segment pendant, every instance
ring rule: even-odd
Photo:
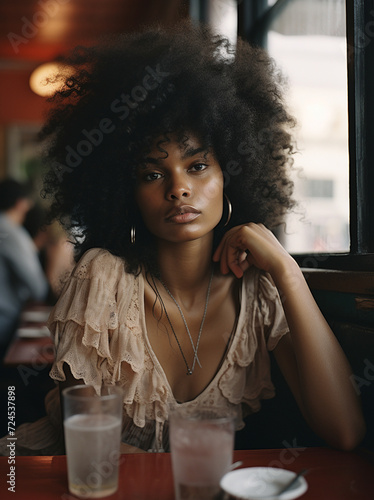
[[[188,375],[192,375],[193,373],[191,369],[189,368],[188,367],[187,374]]]

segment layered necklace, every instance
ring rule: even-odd
[[[196,363],[202,368],[200,361],[198,357],[198,349],[206,316],[209,300],[211,287],[213,276],[213,268],[212,270],[207,291],[205,305],[204,310],[196,343],[196,347],[193,341],[188,325],[182,310],[180,306],[164,282],[160,279],[159,279],[166,291],[174,302],[180,314],[184,324],[193,349],[194,355],[193,361],[190,367],[188,363],[175,330],[171,321],[164,303],[160,294],[158,291],[154,278],[153,279],[154,284],[156,288],[158,296],[165,314],[174,336],[182,356],[187,369],[187,375],[192,375],[195,369]]]

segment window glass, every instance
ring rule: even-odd
[[[349,189],[347,90],[345,19],[345,0],[290,0],[271,22],[267,34],[267,48],[288,79],[289,88],[287,98],[291,112],[298,122],[295,132],[297,153],[294,157],[295,198],[300,202],[297,211],[288,218],[284,233],[280,237],[287,250],[293,253],[324,252],[349,252]]]
[[[237,10],[238,0],[209,0],[207,3],[207,16],[209,23],[215,31],[226,36],[232,44],[236,44],[237,34]]]

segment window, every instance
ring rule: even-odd
[[[218,4],[237,11],[237,30],[239,35],[253,43],[267,47],[278,62],[284,62],[288,50],[293,67],[289,69],[292,76],[306,57],[310,63],[315,59],[323,69],[317,71],[311,78],[325,89],[323,97],[313,96],[313,103],[308,93],[296,95],[293,106],[305,100],[303,111],[295,110],[295,114],[304,121],[304,136],[299,139],[303,156],[298,163],[304,169],[305,164],[318,166],[318,171],[313,168],[307,169],[296,179],[298,193],[302,194],[306,214],[310,214],[309,228],[302,237],[288,236],[287,247],[303,267],[309,267],[309,263],[318,262],[318,267],[330,269],[374,271],[374,197],[372,193],[374,186],[374,143],[372,137],[372,117],[374,113],[374,64],[374,1],[356,0],[190,0],[190,16],[206,22],[213,22],[213,13],[216,17],[214,24],[218,28],[219,9],[212,7]],[[290,221],[289,228],[292,234],[292,224],[301,222],[296,214],[296,221]],[[313,120],[320,126],[309,126]],[[312,37],[312,43],[305,38]]]
[[[329,198],[334,199],[334,180],[330,179],[306,179],[304,185],[304,196],[311,198]]]
[[[320,251],[329,252],[349,252],[349,235],[348,231],[349,209],[348,131],[345,18],[345,9],[344,0],[290,0],[270,22],[264,36],[264,44],[289,81],[289,91],[287,95],[287,102],[291,112],[296,118],[298,125],[294,132],[298,152],[295,156],[294,180],[295,184],[294,198],[300,203],[299,209],[288,217],[286,228],[282,236],[282,241],[287,250],[294,253],[300,253]],[[326,181],[325,185],[334,183],[337,189],[328,196],[315,190],[322,189],[323,180],[309,180],[308,177],[319,175],[333,176],[333,181]],[[321,239],[321,233],[327,235],[331,232],[331,237]],[[320,197],[326,199],[321,202]]]
[[[290,240],[288,246],[300,264],[318,261],[318,267],[337,269],[372,271],[374,267],[374,197],[372,193],[374,186],[374,145],[371,118],[374,112],[374,64],[374,2],[361,0],[258,0],[253,2],[241,2],[238,6],[238,27],[240,36],[274,51],[275,59],[287,57],[280,53],[280,43],[287,53],[287,38],[313,35],[316,46],[323,39],[325,54],[316,47],[312,47],[314,52],[303,50],[301,55],[311,60],[317,55],[326,58],[329,50],[329,64],[335,66],[335,73],[330,81],[336,86],[334,92],[327,91],[321,103],[325,104],[328,95],[346,92],[346,97],[340,99],[339,109],[334,107],[329,119],[326,109],[322,110],[318,101],[309,112],[309,116],[318,115],[326,126],[325,133],[331,134],[333,127],[335,145],[340,142],[339,153],[333,156],[330,143],[324,151],[329,153],[328,166],[316,173],[304,171],[297,189],[305,195],[309,189],[315,190],[316,186],[308,186],[309,180],[333,180],[331,210],[325,205],[326,220],[321,223],[321,214],[310,214],[314,221],[314,227],[311,232],[317,240],[310,240],[300,249]],[[304,196],[305,205],[321,206],[329,199]],[[303,144],[310,157],[314,144],[313,129]],[[330,71],[325,64],[325,71],[315,77],[322,81]],[[295,58],[301,45],[294,43],[292,49]],[[304,113],[308,112],[309,94],[304,96],[307,102]],[[322,136],[319,147],[325,147]],[[344,65],[336,65],[344,58]],[[313,258],[317,253],[321,253],[321,257]],[[295,106],[301,99],[296,97]],[[296,71],[293,65],[291,73]],[[333,96],[334,103],[338,96]]]

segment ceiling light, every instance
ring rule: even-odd
[[[68,74],[67,67],[54,62],[45,63],[37,67],[31,74],[29,82],[31,90],[40,96],[47,97],[53,95],[58,90],[62,88],[65,78]]]

